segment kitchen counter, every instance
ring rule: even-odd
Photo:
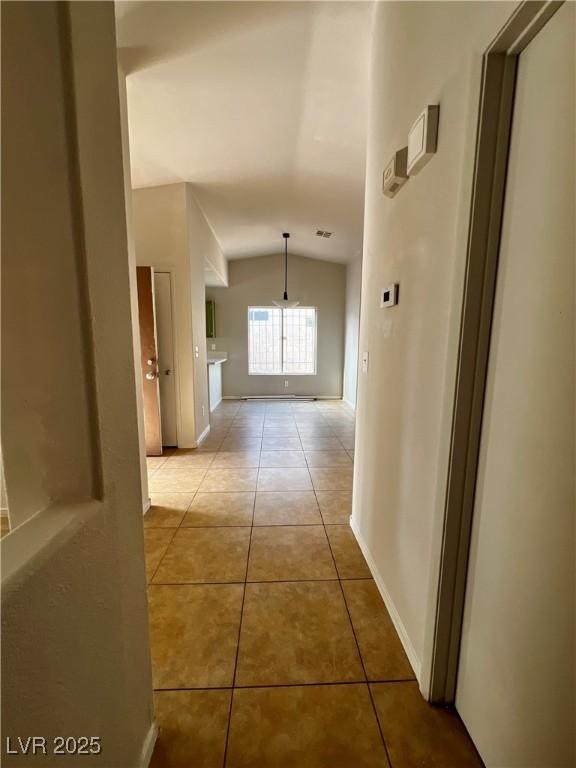
[[[227,361],[227,354],[224,352],[209,352],[207,356],[208,372],[209,398],[209,408],[212,412],[222,400],[222,364]]]

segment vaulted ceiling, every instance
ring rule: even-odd
[[[134,188],[183,181],[189,182],[226,256],[232,259],[281,251],[283,230],[291,232],[290,249],[302,255],[344,262],[356,257],[362,246],[368,65],[370,42],[371,2],[220,2],[117,2],[117,30],[120,58],[128,74],[127,82],[132,178]],[[317,229],[334,233],[328,238],[316,236]]]

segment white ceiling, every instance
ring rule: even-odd
[[[283,250],[282,231],[291,232],[290,252],[342,262],[355,258],[362,246],[366,118],[371,2],[208,2],[117,2],[118,43],[121,60],[129,73],[127,81],[132,178],[134,188],[183,181],[193,183],[196,196],[228,259],[260,255]],[[317,228],[334,232],[330,239],[316,237]]]

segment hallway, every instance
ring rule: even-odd
[[[298,2],[16,1],[2,3],[2,356],[0,462],[1,766],[11,768],[570,768],[576,766],[575,354],[576,350],[575,2]]]
[[[351,508],[354,435],[354,412],[340,401],[296,402],[224,401],[211,416],[211,433],[200,449],[169,452],[165,457],[148,459],[152,507],[144,517],[156,714],[160,732],[152,764],[156,768],[297,768],[427,767],[472,768],[482,765],[456,714],[428,706],[420,695],[413,672],[348,523]]]

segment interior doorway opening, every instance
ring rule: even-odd
[[[170,272],[160,272],[149,266],[137,266],[137,272],[141,366],[146,456],[161,456],[164,448],[175,448],[178,444],[177,417],[177,395],[176,390],[172,284]]]
[[[522,3],[485,53],[463,309],[430,692],[432,702],[455,704],[484,760],[491,765],[573,765],[574,581],[573,517],[574,403],[574,156],[574,6],[569,3]],[[547,193],[540,197],[527,182],[537,178]],[[483,686],[486,676],[502,686]]]
[[[172,278],[170,272],[154,271],[156,331],[157,341],[159,392],[160,396],[161,430],[163,447],[174,447],[178,446],[177,425],[177,413],[174,333],[173,310]]]

